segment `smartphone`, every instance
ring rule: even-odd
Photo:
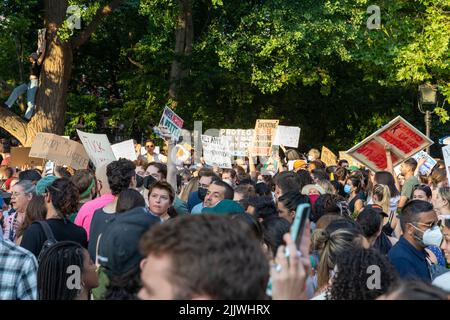
[[[296,212],[294,220],[291,226],[290,231],[291,239],[295,242],[297,250],[299,250],[301,245],[301,241],[306,223],[307,219],[309,219],[311,208],[310,204],[299,204],[296,209]],[[286,246],[286,256],[289,256],[289,252]]]

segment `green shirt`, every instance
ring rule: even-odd
[[[403,196],[407,198],[407,199],[411,199],[412,197],[413,191],[415,186],[421,184],[416,176],[413,176],[406,180],[404,184],[401,192],[401,196]]]

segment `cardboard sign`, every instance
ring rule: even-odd
[[[299,143],[300,131],[301,130],[299,127],[287,126],[283,126],[279,125],[277,128],[274,139],[273,144],[276,145],[284,145],[282,146],[297,148]]]
[[[279,123],[279,120],[272,120],[258,119],[256,122],[254,136],[251,151],[251,156],[270,156],[273,154],[272,143],[277,127]]]
[[[116,160],[116,158],[111,147],[109,140],[105,134],[97,134],[87,133],[77,130],[77,133],[89,157],[97,168],[104,164],[108,164]]]
[[[41,158],[29,157],[29,155],[31,148],[29,147],[12,147],[11,150],[11,156],[10,165],[19,167],[27,165],[36,167],[37,166],[43,166],[44,162],[45,161]]]
[[[174,111],[167,107],[165,107],[162,116],[160,120],[159,126],[163,126],[167,127],[172,136],[172,140],[178,142],[179,138],[181,135],[181,130],[183,126],[184,121],[178,115],[174,113]],[[161,138],[165,138],[163,137],[161,136]]]
[[[386,144],[390,146],[391,150],[392,163],[394,167],[415,154],[433,143],[433,141],[428,138],[404,119],[400,115],[386,125],[346,152],[375,172],[386,170],[387,166],[386,154],[384,146]]]
[[[450,144],[449,146],[443,147],[442,150],[444,160],[445,164],[448,181],[448,185],[450,186]]]
[[[230,139],[226,137],[217,137],[202,135],[201,137],[202,141],[203,151],[203,157],[207,165],[215,167],[224,168],[232,168],[231,161],[231,152],[229,147],[230,143]]]
[[[435,160],[429,155],[424,151],[421,151],[419,152],[412,157],[417,161],[421,158],[424,157],[426,158],[426,162],[419,168],[419,171],[421,175],[426,175],[430,173],[433,168],[437,163],[437,161]]]
[[[254,137],[254,129],[220,129],[219,134],[221,136],[230,137],[230,143],[231,143],[230,147],[232,156],[248,156],[248,148],[252,146],[252,142]]]
[[[330,150],[326,147],[324,146],[322,147],[321,156],[321,161],[325,163],[327,167],[328,166],[333,166],[337,164],[337,158],[335,154]]]
[[[113,145],[111,147],[112,150],[116,159],[124,158],[133,161],[137,160],[137,157],[134,146],[134,142],[131,138],[131,140],[124,141]]]
[[[66,165],[78,170],[87,168],[89,161],[89,157],[84,148],[80,143],[70,140],[69,140],[57,135],[48,133],[38,133],[33,142],[29,155],[31,157],[41,158],[54,161],[58,165]]]
[[[349,166],[355,166],[361,168],[359,167],[363,167],[362,166],[357,160],[350,156],[351,155],[346,154],[346,151],[339,151],[339,160],[347,160],[347,161],[349,164]]]

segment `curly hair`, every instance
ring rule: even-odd
[[[108,183],[110,187],[112,194],[115,196],[119,195],[121,191],[125,190],[129,188],[132,180],[132,177],[135,176],[135,166],[133,162],[129,160],[121,158],[120,160],[114,161],[107,165],[107,169],[106,173],[108,178]]]
[[[344,254],[337,257],[337,273],[333,279],[331,289],[329,293],[331,300],[373,300],[388,291],[392,284],[396,283],[398,279],[398,275],[395,269],[389,262],[386,257],[382,255],[373,249],[354,248],[348,251]],[[371,278],[379,269],[379,277],[374,283],[374,287],[368,285],[371,284]]]
[[[232,299],[264,299],[269,273],[269,265],[260,243],[255,237],[250,236],[238,221],[223,216],[205,215],[183,216],[153,227],[141,238],[140,245],[142,256],[146,257],[150,254],[159,257],[167,255],[171,261],[171,267],[168,273],[168,279],[176,289],[174,295],[176,299],[189,299],[198,294],[203,294],[219,300]]]
[[[79,193],[78,189],[74,184],[69,178],[61,178],[54,181],[51,185],[47,186],[46,190],[50,195],[52,204],[58,213],[63,219],[73,213],[77,211],[79,199]]]

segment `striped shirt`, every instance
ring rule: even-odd
[[[32,253],[6,240],[0,239],[0,300],[37,300],[37,271],[38,265],[36,259]]]

